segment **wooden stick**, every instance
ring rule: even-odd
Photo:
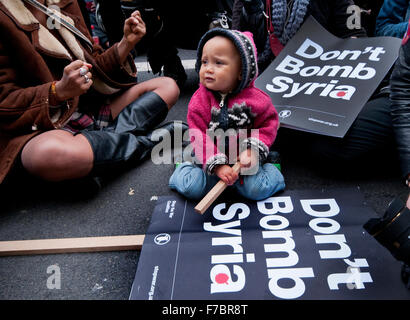
[[[68,238],[52,239],[30,240],[6,241],[0,241],[0,256],[17,255],[48,254],[62,253],[85,252],[111,251],[130,250],[141,250],[145,235],[127,235],[125,236],[88,237],[80,238]]]
[[[203,214],[209,207],[219,196],[226,188],[228,186],[221,180],[220,180],[195,207],[195,211],[201,214]],[[239,162],[238,162],[231,168],[237,173],[239,173],[241,167]]]

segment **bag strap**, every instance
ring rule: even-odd
[[[272,1],[270,0],[266,0],[265,9],[263,13],[266,19],[266,26],[269,40],[270,44],[271,50],[275,56],[278,56],[281,51],[282,51],[284,47],[274,32],[274,28],[272,22],[272,12],[271,14],[272,7],[271,5]]]
[[[265,9],[264,15],[266,19],[266,26],[268,34],[268,35],[273,34],[274,30],[274,28],[272,22],[272,16],[271,12],[272,6],[271,0],[266,0]]]
[[[91,50],[93,49],[93,45],[91,41],[80,31],[70,23],[64,19],[55,14],[55,13],[42,4],[40,3],[36,0],[23,0],[27,3],[28,3],[48,16],[52,18],[74,34],[79,38],[84,41],[84,42]]]

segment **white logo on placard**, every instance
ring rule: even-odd
[[[165,208],[165,213],[169,215],[169,218],[172,218],[174,216],[176,201],[174,200],[172,201],[167,201],[166,210]]]
[[[291,115],[291,111],[289,110],[282,110],[281,112],[280,110],[279,117],[282,118],[286,118],[290,116]]]
[[[158,245],[163,245],[167,244],[170,240],[171,238],[169,234],[165,233],[160,233],[162,234],[158,234],[154,239],[154,242]]]

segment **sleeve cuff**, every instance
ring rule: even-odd
[[[212,175],[214,170],[217,165],[228,164],[228,159],[226,155],[222,153],[219,153],[209,158],[206,162],[205,167],[205,171],[208,175]]]
[[[137,75],[137,70],[133,59],[131,54],[128,54],[126,60],[122,63],[120,63],[120,59],[118,49],[118,42],[114,49],[115,55],[116,60],[119,66],[120,70],[129,76],[135,78]]]
[[[258,139],[253,137],[249,137],[251,138],[248,138],[243,141],[241,146],[242,150],[248,149],[250,148],[254,150],[259,153],[260,160],[261,162],[265,161],[269,153],[269,149],[267,145]]]

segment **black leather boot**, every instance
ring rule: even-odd
[[[145,93],[136,100],[123,109],[114,121],[112,125],[106,129],[118,133],[123,133],[128,132],[137,135],[143,135],[157,126],[166,118],[168,111],[168,107],[164,100],[156,93],[151,91]]]
[[[135,135],[127,132],[123,133],[118,133],[107,131],[84,131],[80,133],[86,137],[90,144],[94,154],[94,163],[91,175],[96,176],[102,175],[113,170],[119,169],[133,157],[133,155],[137,155],[145,152],[148,148],[144,143],[140,143]]]
[[[152,149],[155,145],[162,141],[165,135],[169,135],[172,144],[176,124],[182,133],[188,128],[187,125],[180,122],[167,122],[144,135],[138,136],[132,133],[128,132],[119,133],[110,131],[85,131],[81,133],[88,139],[94,154],[94,164],[91,175],[96,176],[102,175],[125,168],[134,166],[149,156]]]
[[[170,143],[169,144],[169,148],[181,148],[186,146],[185,142],[183,138],[185,131],[188,130],[188,126],[185,122],[179,121],[172,121],[166,122],[157,127],[151,131],[145,136],[140,136],[141,140],[147,139],[153,143],[156,144],[163,140],[167,134]]]

